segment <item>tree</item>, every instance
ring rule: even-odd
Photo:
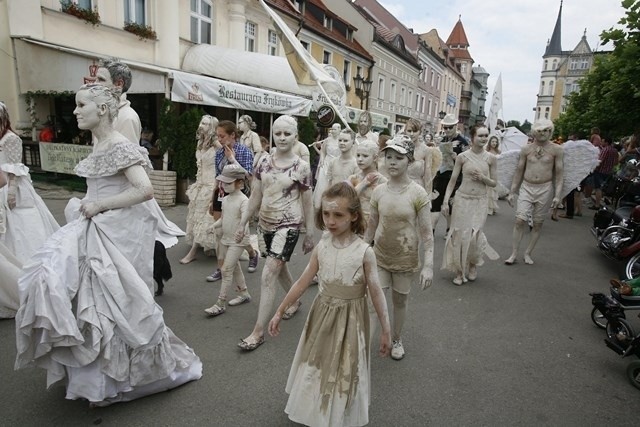
[[[638,129],[638,117],[640,117],[640,85],[637,80],[640,73],[640,0],[623,0],[622,5],[626,10],[625,16],[617,22],[626,28],[611,28],[602,32],[600,36],[603,44],[613,43],[615,49],[609,53],[596,55],[594,66],[580,82],[580,90],[571,94],[567,110],[556,120],[556,128],[563,136],[575,132],[589,135],[589,129],[595,126],[601,128],[601,133],[615,138],[632,133]]]

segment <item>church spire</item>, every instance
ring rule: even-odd
[[[557,56],[561,55],[562,51],[561,44],[561,24],[562,4],[563,0],[560,0],[560,7],[557,19],[552,35],[551,39],[547,46],[543,57],[550,56]]]

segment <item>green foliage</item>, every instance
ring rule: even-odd
[[[162,153],[168,152],[170,161],[170,169],[176,171],[178,178],[195,178],[197,170],[195,155],[196,145],[195,134],[202,116],[206,113],[200,108],[191,108],[181,114],[178,111],[178,105],[173,103],[169,100],[165,98],[160,115],[159,134],[159,148]]]
[[[36,105],[35,101],[36,97],[47,96],[63,98],[67,98],[75,96],[75,93],[71,91],[54,91],[38,90],[36,91],[28,91],[24,94],[25,98],[26,105],[27,105],[26,109],[29,114],[30,119],[32,127],[36,127],[40,121],[37,116]]]
[[[308,146],[315,141],[316,133],[317,132],[316,127],[313,121],[307,117],[298,119],[298,140]],[[310,157],[312,161],[317,154],[314,149],[310,149]]]
[[[640,84],[638,80],[640,73],[640,0],[623,0],[622,5],[627,10],[625,16],[618,21],[626,29],[617,29],[611,28],[602,32],[600,36],[603,43],[613,42],[614,48],[613,52],[596,56],[594,66],[580,82],[580,90],[571,94],[567,109],[556,121],[556,131],[563,135],[574,133],[589,135],[591,127],[599,127],[602,134],[615,138],[632,133],[638,129],[638,117],[640,117]]]
[[[123,29],[138,36],[142,41],[143,39],[156,40],[157,38],[157,34],[150,25],[139,24],[135,22],[128,22],[124,25]]]
[[[61,8],[61,12],[69,14],[90,23],[94,26],[99,25],[101,22],[100,16],[97,10],[97,7],[93,10],[79,7],[74,3],[70,0],[60,0]]]

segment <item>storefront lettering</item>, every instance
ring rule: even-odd
[[[78,162],[88,156],[92,151],[94,147],[80,145],[53,143],[39,143],[39,149],[42,169],[46,171],[63,173],[68,174],[74,174],[74,169]]]
[[[243,92],[235,89],[233,90],[227,90],[225,86],[221,85],[219,88],[219,97],[224,98],[242,101],[249,102],[256,104],[261,104],[262,100],[259,95]]]

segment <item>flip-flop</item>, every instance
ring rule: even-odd
[[[264,337],[265,336],[261,336],[259,340],[254,343],[249,343],[242,339],[238,342],[238,347],[244,351],[249,352],[255,350],[265,342]]]
[[[289,320],[295,316],[299,310],[302,304],[302,302],[299,302],[295,311],[291,312],[291,307],[288,308],[284,313],[282,317],[283,320]]]

